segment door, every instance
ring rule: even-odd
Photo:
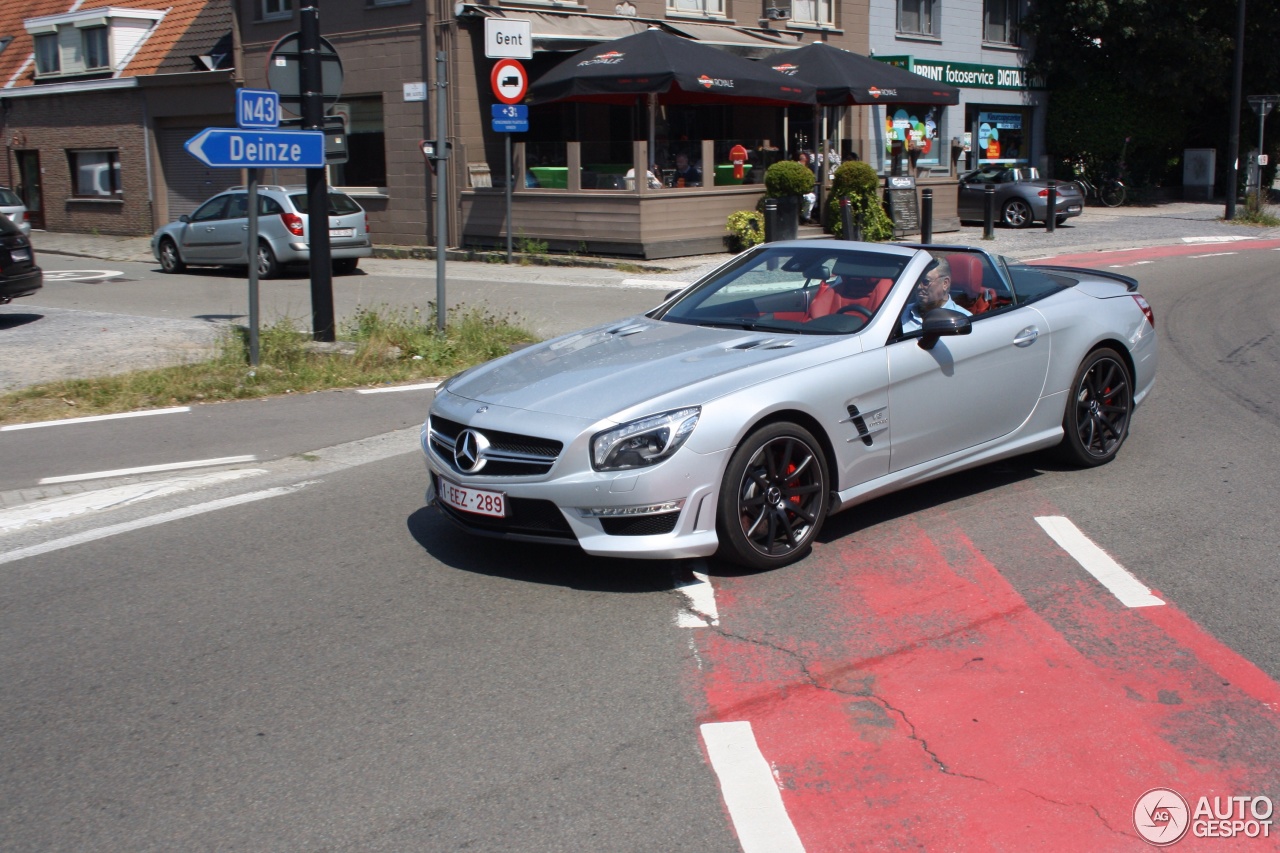
[[[974,318],[970,335],[940,338],[932,350],[921,349],[918,339],[910,338],[889,344],[889,413],[892,432],[891,471],[898,471],[1006,436],[1025,422],[1037,404],[1046,380],[1050,353],[1049,328],[1042,313],[1031,306]]]
[[[20,150],[15,152],[18,169],[18,186],[13,188],[22,199],[27,209],[27,218],[33,229],[43,230],[46,226],[43,209],[42,185],[39,152],[34,150]]]
[[[192,263],[213,263],[221,261],[227,250],[220,247],[220,241],[226,241],[225,234],[220,234],[220,226],[224,225],[231,195],[221,195],[209,200],[192,214],[182,236],[182,254],[184,259]]]

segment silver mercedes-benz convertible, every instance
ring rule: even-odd
[[[1127,437],[1133,412],[1151,390],[1158,361],[1154,316],[1133,279],[1119,274],[1065,267],[1023,265],[972,247],[869,244],[812,240],[766,244],[739,255],[645,314],[550,340],[460,373],[440,386],[420,435],[430,474],[427,500],[469,533],[578,546],[590,554],[637,558],[714,556],[759,569],[784,565],[805,555],[829,514],[907,486],[1014,455],[1056,446],[1074,463],[1090,467],[1111,461]]]

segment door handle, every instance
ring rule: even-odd
[[[1039,329],[1033,326],[1025,328],[1016,335],[1013,341],[1015,346],[1023,348],[1030,346],[1038,339]]]

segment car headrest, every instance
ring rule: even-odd
[[[978,256],[961,254],[952,254],[947,259],[950,265],[952,285],[965,294],[974,297],[980,296],[983,289],[983,264]]]

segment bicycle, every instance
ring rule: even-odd
[[[1124,203],[1127,197],[1127,191],[1123,182],[1116,178],[1108,178],[1096,184],[1084,175],[1076,178],[1074,182],[1086,200],[1091,196],[1106,206],[1111,207],[1116,207]]]

